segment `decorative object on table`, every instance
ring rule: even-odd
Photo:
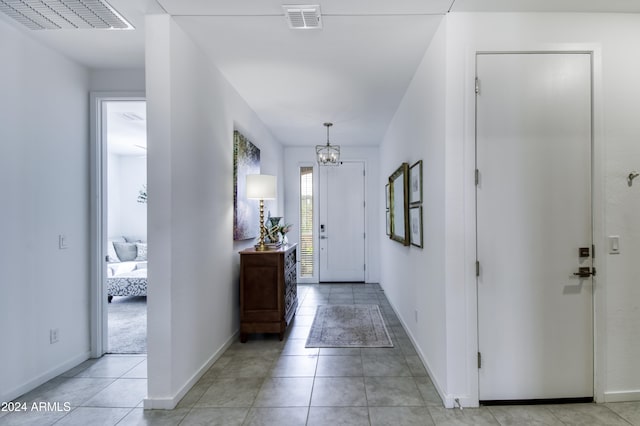
[[[278,231],[282,217],[274,216],[268,216],[265,222],[265,243],[276,244],[281,244]]]
[[[147,202],[147,185],[145,184],[143,184],[142,189],[139,190],[139,194],[137,198],[137,202],[139,203],[146,204]]]
[[[408,182],[408,163],[402,163],[400,167],[389,177],[390,193],[390,238],[395,241],[399,242],[406,246],[410,245],[409,238],[409,205]]]
[[[293,226],[293,224],[287,224],[280,226],[278,231],[280,234],[282,243],[285,245],[289,244],[288,243],[288,239],[286,234],[290,231]]]
[[[421,248],[423,248],[423,235],[422,228],[423,230],[422,215],[422,206],[418,205],[411,207],[409,212],[410,234],[410,241],[411,245]]]
[[[233,143],[234,153],[234,219],[233,240],[240,240],[252,239],[258,236],[260,229],[258,225],[257,210],[257,202],[246,198],[246,190],[245,186],[247,174],[260,174],[260,150],[240,133],[234,130],[234,139]]]
[[[422,174],[422,160],[420,160],[413,164],[409,169],[409,204],[413,205],[422,203]]]
[[[265,233],[264,210],[264,200],[272,200],[276,198],[276,177],[270,175],[250,174],[246,176],[246,198],[259,200],[259,227],[260,231],[259,242],[255,247],[257,251],[263,251],[268,250],[268,246],[265,243]]]
[[[368,348],[379,347],[394,347],[387,330],[378,305],[367,305],[353,304],[351,305],[322,305],[318,306],[305,347],[357,348],[362,347]]]
[[[286,235],[291,229],[293,225],[291,224],[287,224],[281,225],[282,217],[268,217],[265,223],[265,243],[269,246],[273,246],[278,247],[283,244],[288,244],[288,241]]]
[[[326,145],[316,145],[316,153],[317,161],[320,166],[338,166],[340,163],[340,145],[331,145],[329,141],[329,130],[333,123],[327,122],[323,124],[327,129],[327,141]]]

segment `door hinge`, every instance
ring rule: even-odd
[[[105,262],[109,263],[107,262],[109,262],[109,257],[107,254],[105,257]]]
[[[478,369],[480,369],[482,364],[482,361],[481,354],[479,351],[477,354],[477,363]]]
[[[479,277],[480,273],[480,262],[478,261],[476,261],[476,277]]]
[[[366,239],[366,233],[363,233],[363,239]]]
[[[477,186],[479,183],[479,170],[477,169],[475,169],[475,185]]]
[[[595,258],[596,257],[595,250],[595,246],[593,243],[592,248],[592,258]]]
[[[594,267],[592,267],[592,271],[591,275],[594,276],[596,276],[596,268]]]
[[[479,95],[480,93],[480,83],[478,78],[476,76],[475,83],[475,91],[476,95]]]

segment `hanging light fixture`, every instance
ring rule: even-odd
[[[339,165],[340,155],[340,146],[336,145],[330,145],[329,138],[329,130],[333,123],[328,122],[323,125],[327,127],[327,141],[326,145],[317,145],[316,148],[317,161],[319,165],[330,166],[335,166]]]

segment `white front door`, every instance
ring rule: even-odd
[[[320,213],[319,218],[320,258],[319,281],[324,282],[363,282],[365,278],[365,227],[364,162],[348,162],[344,161],[337,167],[320,167]]]
[[[479,92],[476,98],[477,125],[476,150],[479,181],[477,187],[477,254],[479,262],[478,291],[478,334],[481,365],[479,372],[479,393],[481,401],[575,398],[591,398],[593,394],[593,313],[592,302],[593,278],[589,275],[592,264],[591,144],[591,58],[590,54],[569,53],[561,54],[477,54],[477,72]],[[581,267],[587,269],[584,277],[574,275]],[[581,258],[579,248],[584,248]]]

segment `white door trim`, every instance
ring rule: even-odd
[[[459,154],[463,184],[464,212],[464,228],[469,230],[464,236],[464,286],[465,326],[466,378],[464,388],[446,392],[442,396],[446,407],[453,407],[457,398],[465,406],[478,406],[479,376],[477,366],[478,332],[476,277],[475,273],[476,243],[475,226],[476,211],[475,204],[475,79],[476,57],[477,53],[523,53],[527,52],[548,53],[592,53],[593,92],[592,94],[593,106],[592,134],[593,138],[593,240],[596,247],[596,256],[594,263],[598,273],[598,279],[594,281],[594,398],[596,402],[604,402],[604,392],[606,380],[606,347],[605,294],[603,284],[607,275],[604,249],[606,245],[605,222],[605,160],[603,98],[602,47],[598,44],[561,44],[529,45],[500,49],[493,46],[469,46],[465,54],[464,64],[460,76],[464,81],[464,127],[461,131],[463,144],[458,147],[452,146],[447,153],[448,158],[453,154]]]
[[[105,258],[107,254],[104,249],[107,239],[106,164],[107,156],[105,134],[102,126],[105,111],[102,104],[107,101],[123,101],[146,100],[144,91],[119,92],[90,92],[90,103],[89,107],[90,121],[90,252],[91,261],[90,274],[90,357],[95,358],[101,357],[106,351],[108,347],[106,296],[106,287],[105,283],[106,271]]]

